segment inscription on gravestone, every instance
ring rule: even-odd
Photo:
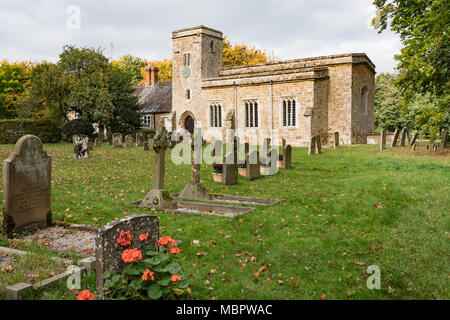
[[[3,230],[6,234],[17,233],[31,227],[38,227],[43,228],[51,224],[51,210],[50,206],[51,198],[51,158],[44,150],[41,142],[38,137],[31,135],[26,135],[18,140],[10,157],[4,161],[3,173],[4,183],[3,218]]]

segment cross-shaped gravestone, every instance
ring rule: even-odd
[[[143,260],[145,256],[144,247],[148,247],[155,251],[159,237],[159,219],[157,216],[143,215],[134,215],[111,222],[102,227],[98,232],[95,240],[96,250],[96,264],[97,294],[100,298],[104,297],[104,283],[103,274],[111,269],[114,274],[121,271],[128,265],[122,259],[122,254],[125,250],[136,249],[141,251]],[[119,236],[125,232],[129,233],[126,238],[130,242],[118,242]],[[147,235],[146,240],[140,241],[140,235]]]
[[[161,119],[160,126],[156,132],[153,141],[153,147],[155,156],[154,159],[154,183],[152,189],[141,202],[141,206],[165,209],[173,209],[178,207],[177,203],[173,199],[169,193],[164,189],[165,175],[165,154],[169,144],[167,132],[164,126],[164,119]]]
[[[7,234],[17,233],[31,227],[46,227],[50,225],[52,220],[51,207],[51,158],[43,148],[41,141],[38,137],[31,135],[27,135],[20,138],[17,142],[13,152],[8,159],[4,160],[3,173],[3,178],[4,184],[3,189],[3,231]]]
[[[73,141],[73,158],[75,159],[84,158],[88,158],[89,154],[89,140],[88,136],[84,135],[75,135],[72,137]]]

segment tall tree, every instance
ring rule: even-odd
[[[398,83],[402,89],[406,103],[412,101],[417,93],[423,94],[424,96],[431,95],[435,104],[434,111],[439,113],[439,117],[430,117],[431,122],[426,121],[433,132],[438,132],[440,128],[449,127],[450,83],[450,39],[449,35],[450,15],[450,2],[446,0],[374,0],[374,5],[378,8],[378,13],[373,23],[380,33],[388,27],[398,34],[404,46],[399,54],[394,57],[398,62],[397,68],[399,73]]]
[[[268,57],[265,51],[252,47],[251,48],[244,44],[237,44],[233,46],[228,39],[224,36],[223,43],[223,66],[228,67],[246,65],[251,65],[260,63],[264,63],[272,61],[274,59]]]
[[[135,85],[139,84],[142,80],[142,71],[146,64],[146,62],[140,58],[132,55],[124,55],[118,60],[112,62],[112,64],[122,69],[131,75],[132,83]]]

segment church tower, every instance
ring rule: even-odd
[[[202,127],[207,126],[194,116],[207,113],[207,107],[202,105],[202,97],[201,80],[210,78],[217,77],[222,66],[222,60],[223,36],[222,32],[203,26],[189,28],[173,31],[172,35],[173,45],[172,90],[172,111],[175,112],[174,119],[176,128],[184,128],[193,133],[194,127]]]

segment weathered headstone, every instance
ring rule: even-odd
[[[211,154],[213,157],[218,156],[222,157],[221,156],[221,155],[223,152],[223,144],[221,140],[217,140],[215,141],[214,142],[214,146],[212,150]]]
[[[410,142],[410,145],[414,145],[419,135],[419,133],[415,133],[413,137]]]
[[[283,163],[282,167],[285,169],[291,169],[291,165],[292,149],[291,145],[288,145],[284,148],[283,153]]]
[[[149,143],[150,142],[146,141],[144,143],[144,151],[148,151],[149,149]]]
[[[112,143],[114,148],[122,148],[122,134],[120,133],[114,133],[112,136]]]
[[[314,155],[315,151],[316,137],[317,136],[312,136],[310,140],[308,152],[308,155]]]
[[[433,151],[436,152],[438,148],[437,144],[433,144]]]
[[[31,135],[27,135],[20,138],[17,142],[13,152],[8,159],[4,160],[3,173],[4,188],[3,207],[3,230],[6,234],[17,233],[34,226],[44,228],[50,225],[52,220],[51,207],[51,158],[44,150],[41,142],[38,137]]]
[[[114,221],[113,221],[100,228],[97,234],[95,242],[96,250],[95,249],[96,258],[97,292],[98,297],[102,298],[104,295],[104,285],[103,274],[112,269],[114,273],[122,271],[126,267],[127,263],[123,262],[122,257],[123,250],[136,248],[142,252],[143,259],[146,253],[142,251],[144,246],[156,248],[159,237],[159,219],[157,216],[143,215],[134,215]],[[131,236],[130,244],[126,246],[121,245],[117,241],[121,232],[129,232]],[[142,233],[149,236],[146,240],[140,241],[139,237]]]
[[[144,134],[139,132],[137,133],[136,134],[136,146],[144,146],[145,140]]]
[[[88,150],[91,151],[94,149],[94,144],[89,138],[88,143]]]
[[[238,179],[238,175],[237,152],[237,147],[238,141],[236,137],[234,137],[233,142],[233,151],[228,153],[225,157],[224,159],[223,166],[223,184],[226,185],[232,185],[237,184]]]
[[[448,144],[449,139],[448,138],[448,130],[445,130],[442,135],[441,143],[443,148],[446,148]]]
[[[394,135],[391,142],[391,146],[390,146],[391,148],[396,146],[397,145],[398,137],[399,139],[400,129],[398,128],[394,131]]]
[[[260,178],[261,171],[260,168],[259,151],[255,150],[251,152],[246,154],[246,166],[247,164],[246,173],[246,179],[249,180],[254,180]]]
[[[75,135],[72,137],[73,141],[73,158],[75,159],[84,158],[88,158],[89,154],[89,140],[88,136],[84,135]]]
[[[167,132],[164,126],[164,120],[161,118],[160,126],[157,130],[153,139],[153,149],[155,153],[154,166],[154,183],[152,189],[141,202],[141,206],[165,209],[171,209],[179,207],[176,202],[174,202],[169,192],[164,189],[165,173],[165,156],[169,143]]]
[[[386,130],[384,129],[381,130],[380,139],[380,150],[382,150],[386,149]]]
[[[260,172],[264,175],[275,175],[278,171],[278,167],[277,163],[279,158],[279,154],[277,149],[276,148],[272,148],[269,152],[269,157],[264,167],[260,167],[262,168],[262,172]]]
[[[130,148],[133,147],[133,137],[130,135],[126,135],[125,138],[125,146],[126,148]]]
[[[416,146],[415,142],[412,146],[412,151],[415,151],[416,150]]]
[[[406,127],[402,129],[400,139],[400,146],[405,146],[406,137],[407,135],[407,130],[408,130]]]
[[[338,149],[339,147],[339,132],[334,132],[334,149]]]
[[[102,145],[102,139],[100,138],[95,138],[95,139],[94,143],[95,147],[101,147]]]

